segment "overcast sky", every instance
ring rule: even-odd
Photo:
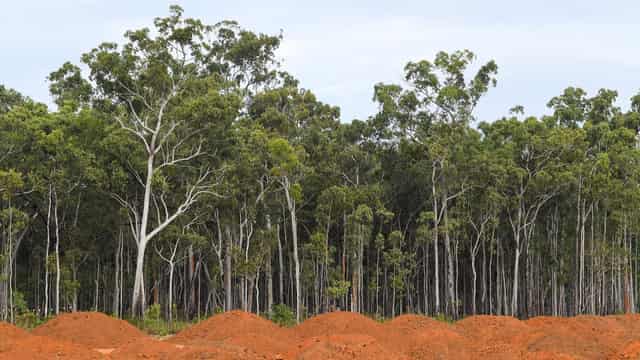
[[[104,41],[121,41],[124,31],[151,25],[154,17],[167,15],[169,4],[180,4],[185,10],[185,15],[212,24],[224,19],[237,20],[245,27],[255,31],[275,34],[283,30],[284,40],[279,53],[286,69],[300,79],[303,87],[313,90],[321,100],[341,108],[343,121],[366,118],[377,109],[371,101],[373,85],[378,82],[400,82],[405,62],[421,59],[431,59],[440,50],[470,49],[478,55],[479,62],[495,59],[499,66],[498,85],[478,106],[478,120],[493,120],[502,116],[515,104],[523,105],[529,115],[545,114],[547,101],[568,86],[584,87],[590,94],[603,87],[619,90],[621,107],[627,108],[629,98],[640,90],[640,1],[634,0],[544,0],[526,1],[500,0],[428,1],[328,0],[311,2],[295,1],[187,0],[183,1],[141,0],[0,0],[0,84],[14,88],[37,100],[50,103],[45,76],[66,61],[79,62],[80,55]]]

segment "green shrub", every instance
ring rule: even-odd
[[[435,320],[437,320],[443,322],[450,323],[454,323],[454,319],[445,315],[441,313],[435,316]]]
[[[278,304],[273,306],[272,310],[269,315],[270,320],[281,326],[287,326],[287,327],[295,325],[296,321],[295,315],[291,308],[284,304]]]
[[[144,319],[128,319],[129,322],[143,331],[151,335],[164,336],[176,333],[194,323],[191,322],[177,320],[177,309],[175,303],[173,310],[173,320],[171,324],[163,318],[160,304],[155,304],[150,306],[146,309]]]

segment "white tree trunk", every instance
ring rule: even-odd
[[[172,326],[173,318],[173,283],[174,269],[175,265],[172,261],[170,264],[169,285],[168,296],[169,314],[168,316],[170,328]]]
[[[55,306],[55,311],[56,315],[59,314],[60,300],[60,282],[61,278],[60,269],[60,262],[59,247],[60,243],[59,230],[58,207],[58,200],[57,193],[54,189],[54,200],[55,198],[54,207],[55,233],[56,243],[55,247],[56,261],[56,283]]]
[[[291,225],[293,245],[293,251],[295,271],[295,276],[296,312],[296,322],[299,323],[301,319],[301,304],[302,300],[301,296],[300,277],[300,267],[298,253],[298,240],[297,227],[296,206],[295,202],[290,193],[290,184],[288,178],[284,176],[284,186],[285,194],[291,219]]]
[[[44,318],[48,317],[49,303],[49,271],[48,262],[50,243],[51,236],[50,231],[51,224],[50,223],[51,216],[52,198],[52,187],[53,186],[49,185],[48,201],[47,224],[47,238],[45,250],[45,274],[44,283],[45,289],[44,294],[45,298],[44,309]]]
[[[132,298],[132,316],[136,317],[144,314],[146,302],[143,274],[144,276],[144,255],[146,244],[139,243],[137,250],[136,265],[134,283],[133,293]]]

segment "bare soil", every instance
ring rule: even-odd
[[[60,315],[30,333],[5,323],[0,323],[0,359],[220,359],[225,360],[298,359],[311,360],[392,359],[397,360],[424,359],[516,359],[539,360],[600,359],[640,359],[640,316],[581,316],[570,318],[539,317],[522,321],[510,317],[490,316],[472,316],[451,324],[418,315],[403,315],[382,324],[359,314],[344,312],[329,313],[314,317],[293,328],[282,328],[256,315],[238,311],[233,311],[214,316],[167,339],[159,340],[144,334],[126,322],[98,313],[77,313]]]

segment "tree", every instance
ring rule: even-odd
[[[164,174],[173,168],[194,165],[197,158],[204,156],[203,145],[204,140],[198,135],[200,131],[182,118],[176,109],[181,102],[188,101],[189,90],[198,77],[207,74],[207,58],[210,47],[205,41],[212,28],[196,20],[182,18],[182,9],[172,5],[170,17],[156,19],[154,23],[158,34],[153,38],[148,28],[125,33],[128,42],[119,52],[116,44],[105,43],[83,56],[83,62],[90,68],[91,78],[102,97],[100,101],[107,104],[112,109],[113,117],[124,131],[135,137],[145,156],[145,173],[135,176],[144,192],[142,201],[139,205],[120,195],[113,196],[129,211],[131,230],[137,245],[136,273],[132,299],[132,315],[143,315],[145,307],[144,269],[145,251],[148,243],[164,229],[206,195],[214,195],[214,170],[205,165],[197,169],[184,187],[184,196],[171,211],[166,195],[167,189],[157,184],[168,180]],[[156,225],[149,227],[153,209],[159,214]]]
[[[300,278],[300,262],[298,252],[298,236],[297,205],[301,200],[302,192],[299,184],[296,180],[299,175],[302,168],[301,159],[305,154],[300,149],[296,149],[289,144],[285,139],[275,137],[267,144],[272,163],[272,174],[278,181],[285,196],[287,208],[290,216],[293,245],[293,254],[295,270],[296,316],[296,322],[299,323],[302,315],[302,298]]]
[[[456,148],[467,135],[469,123],[473,120],[473,111],[480,99],[496,81],[497,66],[494,61],[490,61],[480,67],[475,76],[469,82],[465,78],[465,72],[476,56],[472,52],[465,50],[450,54],[443,52],[438,53],[433,63],[426,60],[408,63],[405,68],[405,78],[412,87],[408,90],[403,90],[400,86],[377,84],[374,91],[374,97],[381,105],[378,121],[390,124],[398,133],[421,148],[429,159],[431,168],[431,191],[434,229],[433,231],[435,251],[437,260],[439,233],[443,231],[445,248],[447,255],[447,280],[448,302],[447,311],[450,315],[455,312],[452,306],[456,301],[454,289],[454,270],[450,236],[448,229],[448,210],[450,202],[468,190],[465,180],[457,178],[450,173],[456,170],[458,165],[454,160],[461,157],[456,150],[464,154],[464,149]],[[436,259],[434,272],[436,277],[435,286],[435,311],[440,313],[439,278],[439,267]]]

